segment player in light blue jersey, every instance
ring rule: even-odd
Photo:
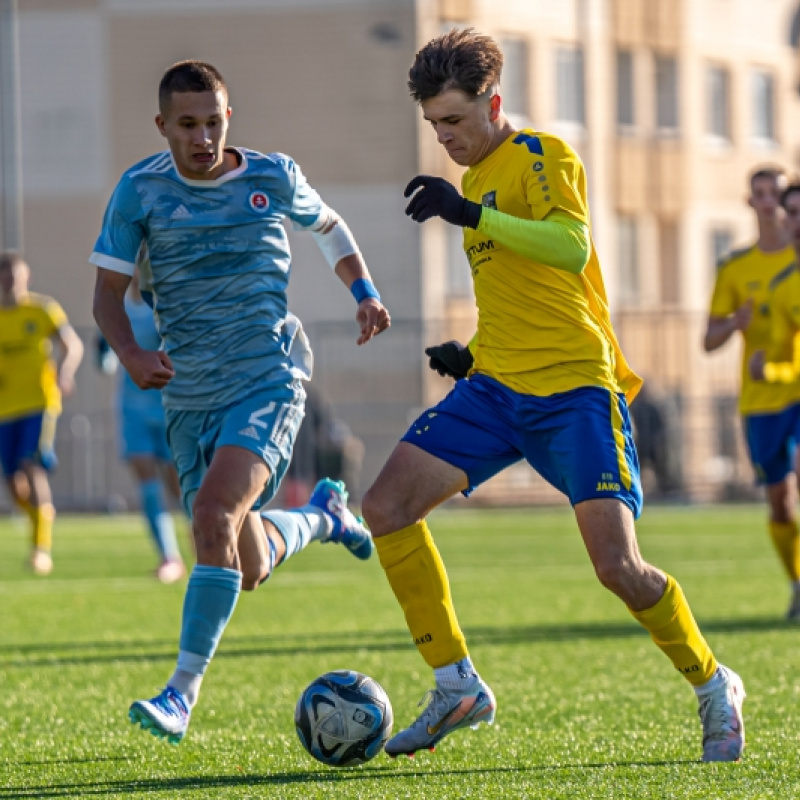
[[[167,443],[165,414],[159,391],[140,389],[125,370],[120,370],[116,396],[117,424],[121,457],[128,464],[138,484],[141,507],[159,557],[155,575],[161,583],[172,583],[184,577],[186,570],[178,545],[173,518],[165,502],[165,490],[176,499],[180,499],[179,481]],[[138,269],[133,276],[124,304],[137,345],[147,350],[159,350],[161,341],[152,310],[142,297],[139,287],[139,274]],[[99,367],[110,375],[117,371],[118,360],[102,337],[98,341]]]
[[[187,585],[176,669],[158,697],[134,702],[129,711],[131,721],[176,744],[183,738],[206,670],[242,589],[255,589],[276,566],[314,540],[342,542],[356,557],[368,558],[374,548],[368,530],[347,510],[344,484],[321,480],[305,507],[291,511],[257,511],[275,493],[291,457],[293,443],[303,415],[304,381],[310,379],[312,357],[299,320],[288,312],[286,292],[291,261],[283,220],[312,233],[333,270],[357,300],[358,345],[389,328],[390,319],[347,225],[307,183],[297,164],[287,156],[225,146],[230,115],[227,86],[216,68],[199,61],[178,62],[164,74],[160,85],[157,124],[170,149],[136,164],[122,176],[109,203],[91,261],[98,267],[94,303],[95,320],[126,371],[141,389],[161,389],[167,417],[168,440],[179,475],[184,506],[191,517],[197,560]],[[147,247],[151,269],[142,275],[143,286],[151,293],[163,350],[144,349],[137,344],[123,303],[141,244]]]

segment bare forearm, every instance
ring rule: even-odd
[[[59,363],[59,374],[71,380],[75,375],[82,360],[84,353],[84,347],[81,340],[75,331],[70,328],[68,334],[62,337],[62,356]]]
[[[125,355],[138,347],[136,343],[130,322],[124,307],[124,300],[125,288],[122,281],[115,278],[112,282],[99,279],[95,289],[93,308],[93,315],[105,339],[124,365]]]
[[[723,318],[714,318],[709,321],[703,344],[704,348],[706,352],[712,352],[725,344],[738,329],[736,323],[735,318],[732,316]]]
[[[371,276],[367,266],[363,258],[359,252],[343,257],[337,263],[334,269],[335,273],[348,289],[354,281],[360,279],[371,281]]]

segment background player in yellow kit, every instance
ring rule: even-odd
[[[420,223],[436,216],[464,228],[464,248],[471,266],[479,317],[473,368],[441,403],[421,415],[401,440],[363,501],[362,510],[373,534],[379,557],[420,653],[434,670],[436,685],[420,718],[386,743],[390,756],[432,747],[452,731],[495,718],[495,697],[473,666],[454,610],[445,568],[424,519],[432,509],[458,492],[467,493],[506,467],[524,458],[569,499],[599,581],[619,596],[698,694],[705,761],[738,760],[745,742],[741,710],[745,690],[739,676],[716,662],[676,581],[642,559],[633,526],[642,502],[637,460],[626,406],[642,383],[625,362],[610,324],[602,276],[590,236],[585,171],[577,155],[559,137],[515,128],[503,113],[499,85],[503,56],[493,39],[471,30],[455,30],[434,39],[418,53],[410,72],[409,89],[448,155],[467,170],[462,181],[463,196],[441,177],[416,176],[405,189],[411,200],[405,212]]]
[[[83,346],[59,304],[51,298],[27,291],[31,272],[27,263],[17,252],[0,253],[0,462],[14,501],[31,519],[33,547],[30,564],[37,574],[48,574],[52,568],[52,525],[55,514],[46,468],[52,460],[52,437],[54,422],[61,409],[61,393],[70,394],[74,388],[74,377],[83,355]],[[56,360],[53,356],[53,343],[59,346],[60,352]]]
[[[757,217],[758,239],[753,245],[734,251],[719,262],[703,347],[709,352],[721,347],[738,331],[743,338],[739,410],[742,416],[746,440],[758,483],[765,485],[769,508],[769,529],[771,538],[791,583],[792,593],[787,618],[800,621],[800,540],[796,518],[797,491],[794,470],[794,451],[800,428],[800,380],[772,384],[752,380],[747,364],[755,352],[766,348],[770,340],[772,290],[794,263],[795,253],[785,229],[780,199],[787,182],[782,170],[773,168],[755,170],[750,179],[750,194],[748,202]]]
[[[754,351],[748,360],[749,376],[757,387],[785,393],[795,390],[800,379],[800,349],[797,338],[800,327],[800,274],[797,268],[797,259],[800,252],[800,184],[793,184],[783,191],[780,202],[786,213],[786,226],[795,260],[790,268],[782,270],[771,282],[769,339],[764,348]],[[800,437],[800,402],[793,402],[777,413],[763,416],[770,418],[771,426],[764,433],[776,441],[777,455],[789,471],[786,480],[791,490],[790,500],[795,501],[794,483],[790,480],[797,468],[796,459],[797,442]],[[798,551],[797,527],[794,523],[795,536],[783,543],[781,554],[793,578],[794,590],[793,601],[788,615],[791,620],[800,621],[800,604],[797,575],[800,558]],[[790,506],[793,521],[794,502]]]

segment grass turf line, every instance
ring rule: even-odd
[[[150,575],[156,563],[140,517],[58,517],[55,534],[55,570],[51,577],[37,580],[24,569],[28,535],[18,521],[0,520],[0,800],[7,798],[443,798],[784,798],[796,796],[800,782],[797,723],[800,630],[782,622],[789,591],[768,539],[764,507],[738,507],[647,509],[638,527],[644,557],[678,577],[718,658],[742,674],[749,695],[745,707],[749,743],[741,764],[700,765],[700,729],[693,693],[622,606],[596,582],[569,510],[443,511],[431,516],[431,527],[449,569],[454,597],[475,663],[494,689],[499,703],[497,725],[458,733],[413,760],[379,757],[358,769],[334,770],[313,762],[298,743],[291,721],[296,698],[311,678],[330,669],[353,668],[375,676],[392,698],[397,726],[405,726],[418,712],[416,704],[433,681],[411,642],[377,560],[359,563],[339,547],[313,545],[256,592],[243,594],[210,670],[187,739],[175,749],[128,724],[126,710],[132,699],[153,695],[173,669],[184,585],[161,586]]]

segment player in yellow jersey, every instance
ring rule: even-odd
[[[785,229],[780,199],[787,182],[782,170],[774,168],[763,168],[753,172],[749,180],[750,192],[748,202],[755,214],[758,226],[758,240],[750,246],[736,250],[719,262],[703,347],[709,352],[721,348],[736,332],[741,332],[743,343],[739,407],[752,464],[759,484],[765,485],[769,508],[769,530],[771,538],[791,583],[792,595],[787,617],[800,622],[800,539],[795,511],[797,499],[794,454],[800,431],[800,380],[774,384],[754,381],[747,370],[754,352],[768,348],[772,314],[771,299],[773,288],[792,267],[796,257]]]
[[[795,511],[796,496],[797,446],[800,436],[800,400],[797,395],[800,384],[800,347],[797,338],[800,327],[800,274],[797,267],[800,250],[800,184],[793,184],[784,190],[779,201],[786,214],[786,228],[790,239],[793,262],[789,267],[778,272],[771,282],[769,328],[766,341],[760,337],[748,359],[748,377],[755,387],[763,392],[771,391],[784,401],[783,408],[771,413],[755,414],[745,417],[747,434],[751,449],[760,448],[765,467],[757,462],[757,468],[766,476],[768,496],[771,502],[773,516],[770,525],[775,545],[792,583],[793,593],[787,617],[792,621],[800,621],[800,547]],[[770,484],[770,476],[777,481]]]
[[[51,298],[29,292],[30,269],[26,261],[16,252],[0,252],[0,462],[14,502],[29,515],[32,526],[32,548],[31,565],[36,574],[48,574],[52,568],[52,525],[55,514],[47,473],[48,462],[52,461],[52,436],[55,419],[61,411],[61,393],[70,394],[74,388],[74,376],[83,355],[83,346],[59,304]],[[58,361],[52,356],[54,343],[60,346]]]
[[[410,72],[409,88],[440,143],[457,164],[468,167],[462,182],[463,196],[443,179],[417,175],[405,190],[412,198],[405,212],[420,223],[434,216],[464,228],[464,247],[472,272],[479,318],[472,370],[441,403],[421,415],[401,440],[363,501],[362,509],[373,534],[379,557],[420,653],[434,671],[436,686],[421,717],[386,743],[389,756],[432,747],[447,734],[468,725],[493,721],[496,703],[491,689],[475,670],[453,607],[446,571],[424,519],[433,508],[460,491],[466,494],[507,466],[524,459],[570,499],[592,563],[602,584],[619,596],[697,693],[703,728],[703,759],[709,761],[738,760],[744,744],[742,679],[715,660],[676,581],[641,557],[633,524],[643,501],[627,406],[642,382],[625,362],[610,323],[602,277],[590,234],[585,171],[577,155],[560,138],[531,130],[516,130],[503,112],[499,84],[503,56],[493,39],[471,30],[453,30],[431,41],[418,53]]]

